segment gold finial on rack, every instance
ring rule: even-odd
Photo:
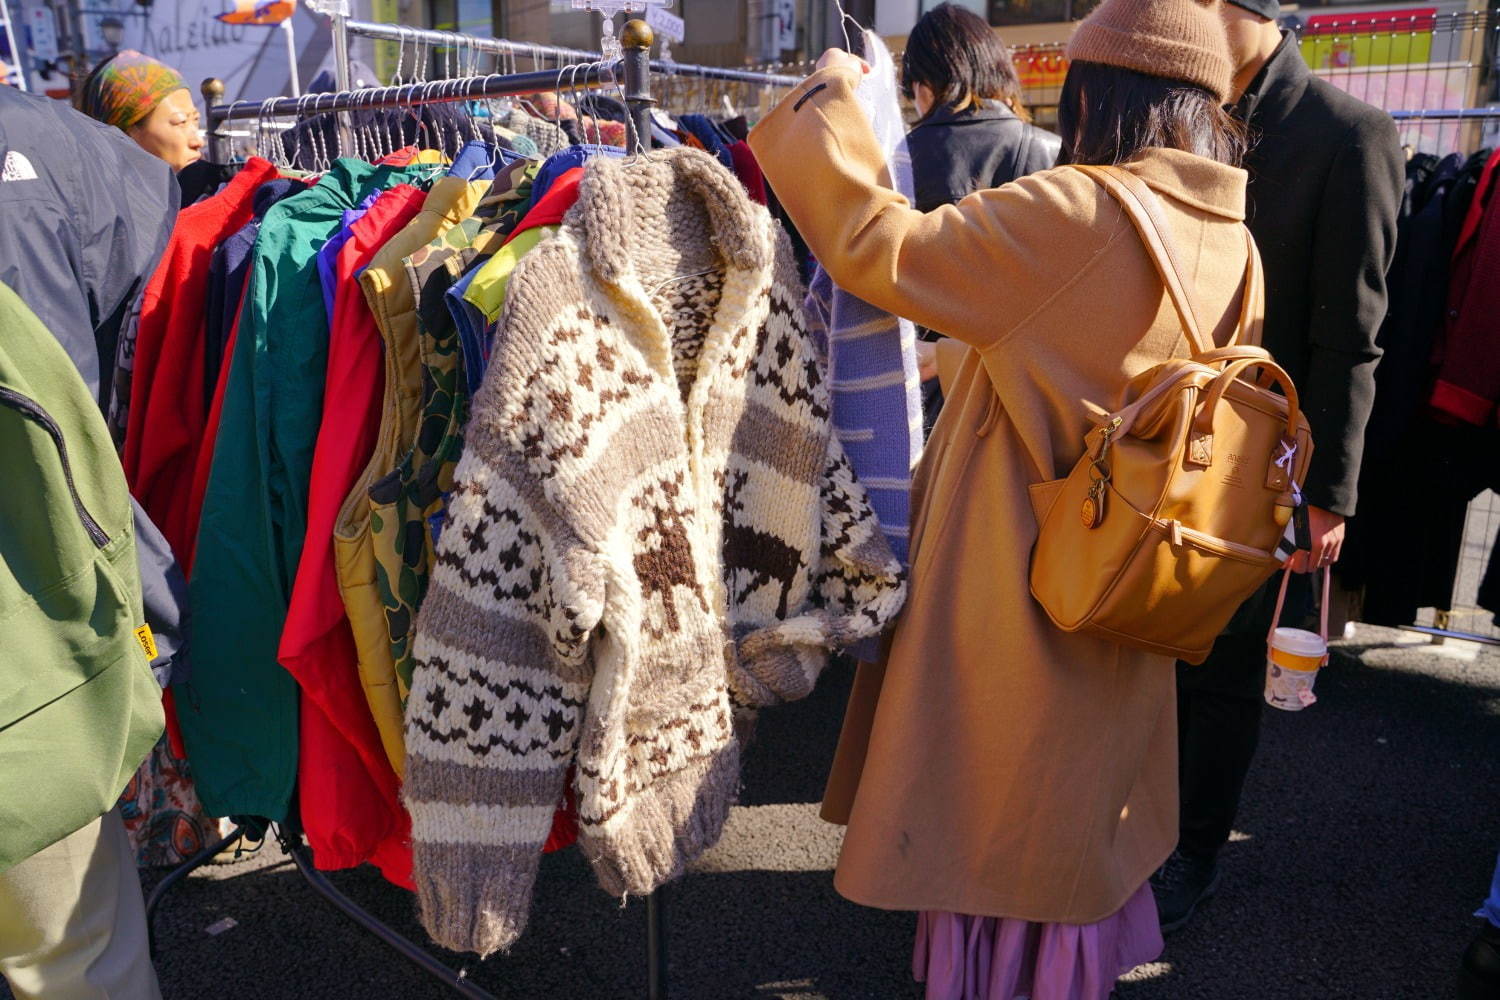
[[[650,49],[654,42],[654,30],[642,19],[631,19],[625,23],[620,36],[620,41],[622,48]]]
[[[211,77],[203,80],[200,86],[200,90],[205,102],[205,106],[210,107],[223,103],[226,87],[222,79]]]

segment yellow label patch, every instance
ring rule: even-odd
[[[154,661],[158,656],[158,651],[149,625],[143,625],[135,629],[134,633],[148,661]]]

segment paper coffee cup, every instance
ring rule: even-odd
[[[1327,643],[1318,634],[1304,630],[1291,628],[1276,628],[1268,649],[1265,701],[1272,706],[1287,711],[1299,711],[1317,702],[1313,689],[1318,672],[1327,654]]]

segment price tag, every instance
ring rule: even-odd
[[[652,7],[647,10],[645,19],[656,34],[672,42],[681,43],[685,40],[685,22],[683,18],[673,14],[661,7]]]

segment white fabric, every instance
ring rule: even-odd
[[[867,29],[864,33],[864,58],[872,68],[856,90],[856,96],[870,121],[880,147],[884,154],[893,189],[908,199],[914,202],[914,186],[910,154],[906,140],[906,126],[901,110],[897,70],[891,55],[880,37]],[[916,352],[916,329],[911,321],[897,316],[900,331],[903,369],[906,384],[908,445],[912,469],[919,462],[925,442],[919,367]]]

